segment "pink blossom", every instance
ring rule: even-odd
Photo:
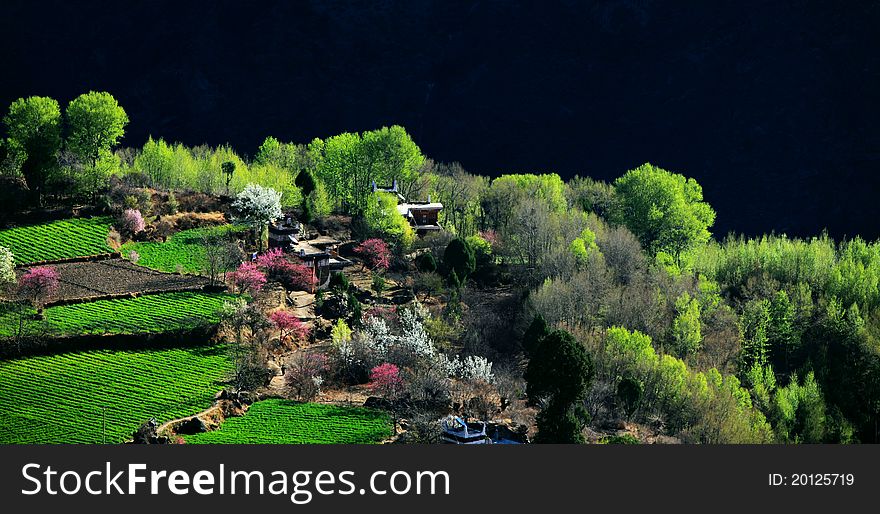
[[[121,222],[121,230],[126,234],[132,236],[145,230],[145,223],[142,215],[140,211],[135,209],[128,209],[123,212]]]
[[[387,323],[393,323],[397,321],[397,307],[393,305],[388,306],[384,305],[374,305],[363,313],[362,318],[365,319],[372,317],[381,319]]]
[[[49,298],[56,294],[60,286],[59,274],[54,267],[36,267],[30,269],[20,277],[18,285],[19,292],[30,299],[36,308],[41,308]]]
[[[314,275],[313,269],[302,264],[297,264],[292,262],[286,257],[281,249],[274,249],[257,257],[256,262],[256,266],[265,271],[267,278],[279,282],[289,289],[294,290],[311,291],[317,283],[317,279]]]
[[[403,386],[403,381],[400,376],[399,369],[396,365],[389,363],[384,363],[375,367],[371,370],[369,388],[376,394],[380,394],[386,397],[393,396],[400,392]]]
[[[387,243],[381,239],[373,238],[364,241],[353,250],[364,259],[367,266],[374,270],[382,270],[387,269],[390,265],[391,252]]]
[[[248,262],[241,264],[237,270],[228,274],[227,276],[234,289],[236,289],[241,293],[248,292],[254,295],[261,290],[267,281],[266,276],[259,270],[255,264]]]
[[[279,331],[279,340],[283,343],[287,335],[298,342],[306,339],[310,332],[310,327],[305,323],[288,311],[282,310],[271,313],[269,318]]]

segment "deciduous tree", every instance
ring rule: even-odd
[[[22,174],[36,202],[40,202],[48,180],[57,167],[56,157],[61,146],[61,112],[57,101],[48,97],[33,96],[16,100],[10,105],[8,113],[2,120],[6,126],[11,150],[23,152],[25,157],[21,167]]]
[[[670,172],[650,164],[645,164],[621,176],[614,182],[617,200],[613,218],[625,224],[639,239],[643,247],[654,255],[661,251],[671,254],[679,266],[683,254],[706,242],[710,237],[709,229],[715,221],[715,212],[703,199],[702,188],[694,179]]]
[[[129,120],[125,111],[113,96],[106,92],[91,92],[82,95],[71,101],[66,110],[66,114],[69,131],[67,142],[68,147],[81,158],[92,166],[96,164],[101,155],[109,152],[123,136],[125,127]]]

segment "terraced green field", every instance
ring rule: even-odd
[[[194,229],[179,232],[173,235],[165,242],[130,242],[123,245],[120,250],[123,256],[129,257],[131,251],[137,251],[139,258],[137,264],[153,269],[166,272],[184,271],[190,273],[199,273],[204,270],[206,263],[206,254],[203,239],[205,235],[222,235],[235,230],[241,230],[230,225],[226,226]]]
[[[205,323],[218,323],[217,312],[225,300],[233,297],[225,293],[175,292],[122,299],[104,300],[78,304],[50,307],[45,310],[45,323],[50,331],[64,335],[160,333],[174,330],[195,328]],[[11,336],[16,322],[12,314],[0,315],[0,337]]]
[[[5,246],[13,252],[17,266],[41,261],[65,259],[114,252],[107,242],[111,221],[110,217],[98,217],[89,219],[70,219],[0,230],[0,246]]]
[[[389,414],[380,411],[359,407],[348,407],[310,403],[302,403],[278,399],[268,399],[253,404],[244,416],[227,419],[218,430],[183,437],[187,443],[200,444],[368,444],[377,443],[391,436],[392,428]]]
[[[197,348],[138,351],[101,351],[34,357],[0,362],[0,389],[4,398],[0,414],[0,444],[23,443],[117,443],[125,441],[144,422],[154,416],[160,423],[199,412],[211,406],[214,394],[223,387],[222,382],[231,370],[232,366],[223,348],[206,346]],[[102,429],[103,413],[106,417],[106,434]]]

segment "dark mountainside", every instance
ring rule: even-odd
[[[373,1],[356,8],[346,1],[288,2],[269,8],[222,1],[197,6],[158,1],[116,7],[44,2],[4,2],[0,15],[0,103],[4,108],[17,97],[40,94],[65,102],[89,89],[110,91],[132,118],[123,144],[139,148],[149,134],[190,144],[228,142],[241,152],[253,154],[266,134],[294,142],[397,123],[407,128],[427,155],[437,160],[462,162],[469,171],[493,175],[505,172],[555,171],[566,177],[578,173],[609,180],[646,161],[696,178],[719,215],[714,232],[817,234],[826,226],[833,235],[880,236],[880,209],[876,173],[880,158],[880,131],[877,127],[880,57],[876,28],[880,23],[878,2],[731,3],[626,1],[568,2],[557,5],[485,1],[463,6],[444,1],[415,0],[406,2]]]

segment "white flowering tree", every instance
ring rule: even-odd
[[[16,277],[14,271],[14,257],[11,251],[4,247],[0,246],[0,292],[15,283]]]
[[[258,238],[260,247],[262,250],[263,234],[268,228],[268,224],[282,217],[281,201],[282,193],[270,188],[251,183],[246,186],[236,197],[232,207],[237,214],[237,218],[254,228]]]

